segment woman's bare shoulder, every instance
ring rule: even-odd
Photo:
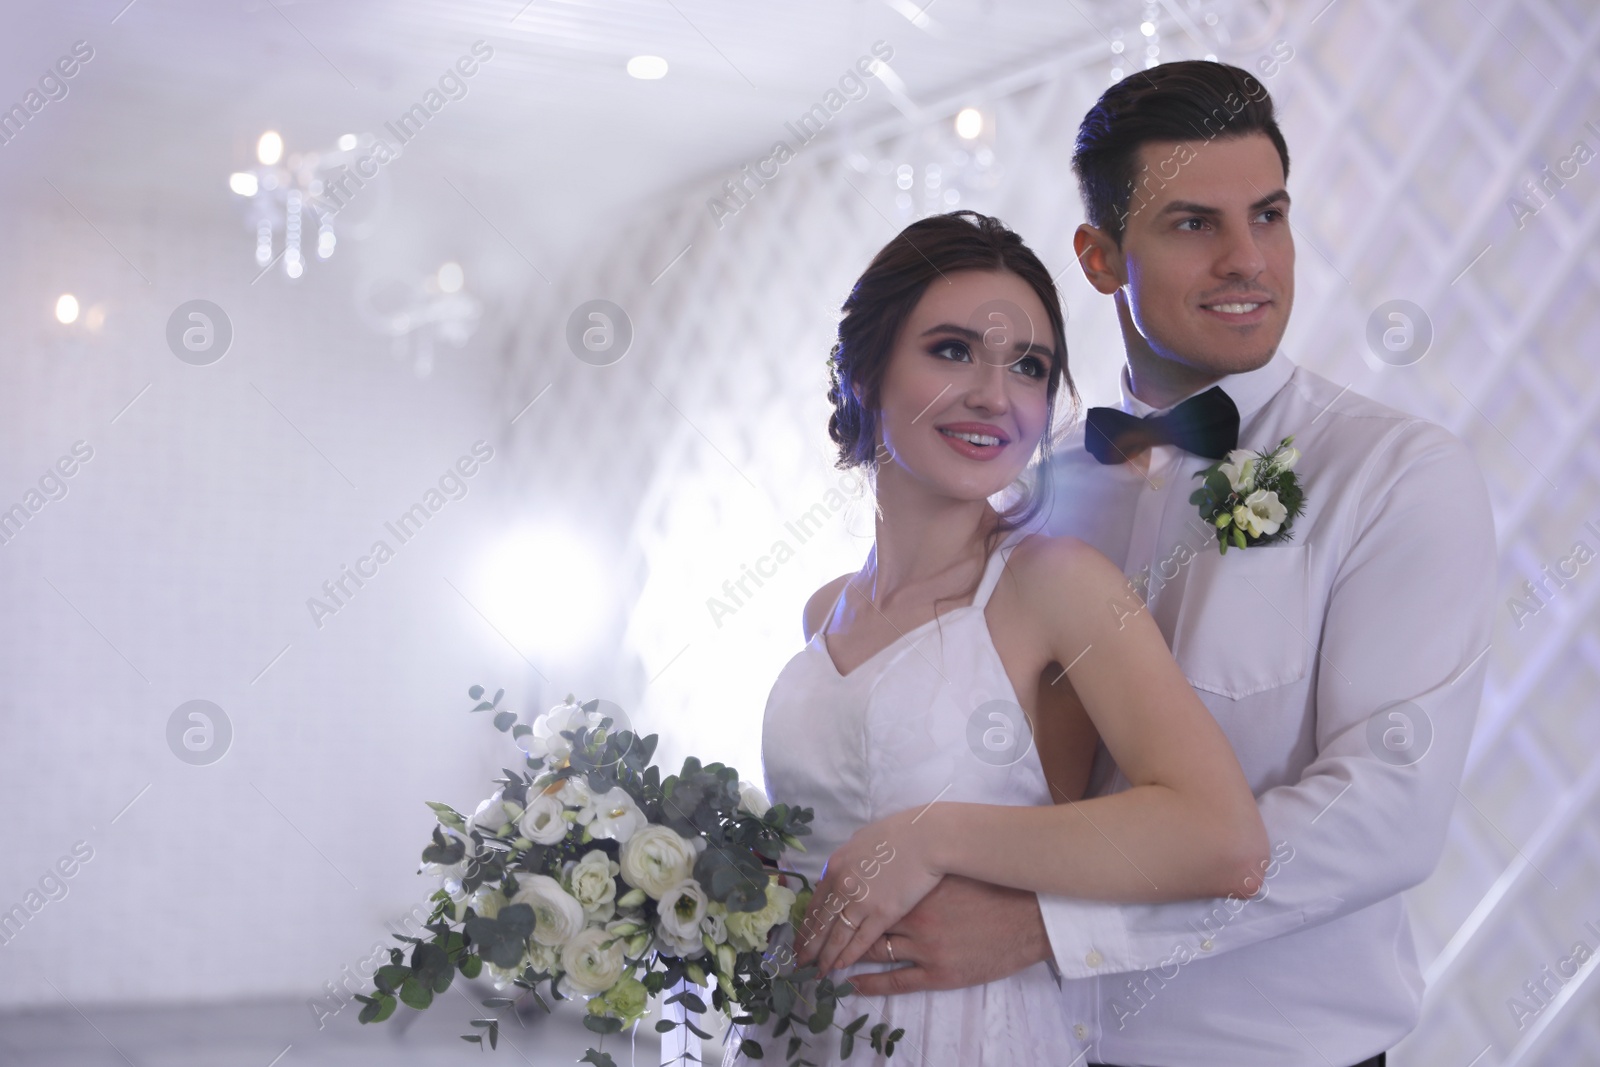
[[[818,589],[810,598],[805,606],[803,614],[803,631],[805,639],[809,641],[826,623],[837,599],[852,575],[848,573],[838,577]]]
[[[1045,594],[1053,601],[1064,595],[1100,592],[1123,587],[1128,581],[1120,568],[1102,552],[1084,540],[1067,535],[1050,535],[1035,533],[1021,539],[1008,561],[1008,569],[1014,573],[1023,589]]]

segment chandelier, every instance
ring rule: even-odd
[[[257,166],[229,175],[229,189],[248,201],[247,224],[255,239],[255,261],[263,273],[278,259],[282,260],[284,274],[291,280],[300,278],[306,268],[309,231],[315,230],[314,246],[316,259],[330,259],[338,245],[333,221],[344,205],[324,197],[332,181],[347,171],[363,147],[372,143],[371,134],[363,138],[353,134],[342,135],[333,149],[287,154],[281,134],[270,130],[261,135],[256,146]],[[380,192],[370,198],[381,199]]]

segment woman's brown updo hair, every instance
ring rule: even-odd
[[[1032,520],[1046,500],[1048,482],[1044,477],[1050,457],[1057,391],[1064,380],[1076,419],[1079,398],[1066,365],[1064,317],[1052,275],[1018,235],[995,218],[968,210],[928,216],[909,225],[876,254],[842,306],[836,341],[829,356],[830,387],[828,397],[834,409],[829,421],[829,435],[838,447],[837,469],[864,467],[875,471],[881,383],[900,331],[933,279],[961,271],[1006,271],[1018,276],[1033,289],[1047,312],[1057,357],[1051,364],[1047,382],[1046,429],[1040,444],[1039,481],[1023,490],[1020,500],[1004,511],[986,546],[989,551],[1003,534]]]

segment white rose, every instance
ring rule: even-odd
[[[702,939],[701,923],[706,916],[708,899],[704,891],[692,877],[672,887],[659,899],[657,938],[667,947],[670,954],[688,958],[701,954],[705,951]]]
[[[1268,490],[1257,490],[1245,499],[1245,503],[1234,510],[1235,522],[1244,527],[1246,532],[1254,536],[1270,536],[1278,531],[1287,515],[1287,510],[1279,500],[1275,492]]]
[[[612,839],[624,844],[636,831],[648,825],[648,820],[626,789],[615,787],[603,794],[591,797],[591,801],[579,814],[579,822],[588,825],[590,835],[595,838]]]
[[[637,831],[623,844],[620,855],[621,875],[629,885],[641,889],[651,898],[659,900],[667,890],[690,877],[697,854],[695,844],[666,826],[647,825]]]
[[[1246,449],[1235,449],[1228,453],[1225,461],[1220,465],[1219,470],[1226,476],[1233,491],[1239,493],[1248,492],[1253,484],[1256,463],[1260,458],[1259,453]]]
[[[757,818],[763,817],[771,807],[770,801],[765,792],[752,783],[740,781],[740,807]]]
[[[566,995],[592,996],[606,992],[622,975],[624,968],[624,939],[600,927],[586,927],[563,945],[560,955],[560,962],[566,973],[561,982],[561,991]]]
[[[492,796],[482,801],[467,822],[468,830],[476,829],[488,836],[494,836],[511,822],[512,817],[507,810],[502,791],[496,791]]]
[[[509,902],[529,905],[534,910],[535,928],[531,936],[533,940],[548,946],[562,946],[584,928],[585,917],[582,905],[553,878],[543,875],[521,875],[517,877],[518,889]]]
[[[602,850],[594,848],[573,865],[568,873],[568,882],[572,894],[583,907],[589,921],[604,921],[610,918],[615,910],[616,886],[615,877],[621,867]]]
[[[522,836],[540,845],[552,845],[562,841],[571,826],[563,817],[565,807],[557,796],[541,794],[533,798],[519,820],[518,827]]]

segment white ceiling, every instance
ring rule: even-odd
[[[935,0],[921,17],[909,0],[811,0],[805,5],[746,0],[618,0],[603,4],[553,0],[247,0],[238,4],[199,0],[100,0],[13,14],[0,50],[0,104],[20,97],[52,61],[82,38],[96,50],[63,100],[51,102],[0,155],[0,186],[13,206],[57,198],[51,182],[92,220],[126,211],[227,202],[226,174],[252,162],[254,140],[267,127],[282,131],[290,151],[325,148],[344,132],[376,131],[418,99],[480,37],[493,45],[494,57],[407,151],[412,158],[391,167],[420,211],[431,197],[454,195],[435,176],[449,178],[484,214],[542,256],[555,256],[649,204],[651,198],[688,180],[756,157],[879,39],[894,48],[892,66],[911,100],[922,104],[1109,35],[1119,15],[1130,30],[1142,5],[1136,0],[1066,3],[1057,0]],[[895,111],[889,94],[879,87],[845,111],[840,126],[874,121]],[[629,56],[663,55],[672,69],[660,82],[636,81],[623,71]]]

